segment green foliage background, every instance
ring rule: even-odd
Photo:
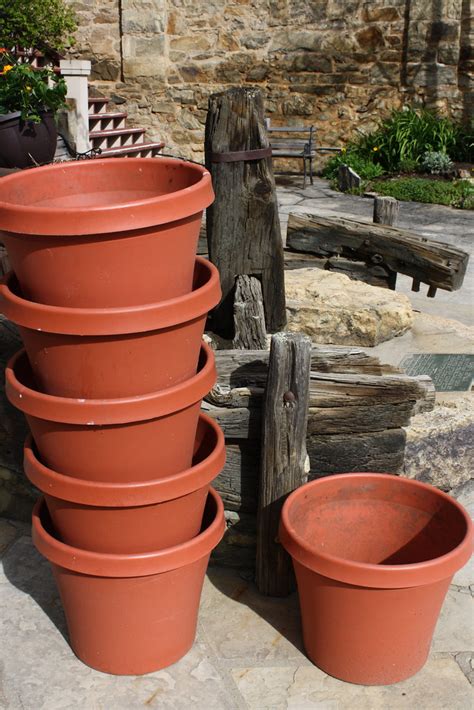
[[[77,26],[73,10],[65,4],[64,0],[0,0],[0,45],[8,49],[15,47],[41,50],[47,54],[52,51],[61,51],[73,42],[73,36]]]

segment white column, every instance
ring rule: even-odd
[[[67,99],[75,99],[76,107],[76,124],[77,128],[76,143],[76,149],[78,153],[87,152],[91,147],[89,137],[89,116],[88,93],[88,80],[91,70],[91,62],[88,60],[60,60],[60,71],[67,84]]]

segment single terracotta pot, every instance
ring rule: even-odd
[[[86,550],[105,553],[128,554],[143,552],[151,552],[182,543],[195,537],[199,532],[210,483],[222,470],[225,460],[225,444],[223,434],[216,422],[201,413],[194,448],[193,466],[175,475],[151,481],[119,484],[99,483],[78,479],[53,471],[42,464],[35,451],[31,436],[27,438],[24,450],[24,470],[29,480],[42,491],[55,529],[63,543]]]
[[[371,473],[350,473],[319,479],[297,489],[288,497],[283,507],[280,528],[280,540],[293,559],[301,608],[304,644],[309,658],[326,673],[349,682],[367,685],[386,685],[405,679],[421,669],[427,658],[435,625],[453,574],[466,563],[472,553],[472,525],[468,514],[455,500],[431,486],[392,475]]]
[[[211,488],[208,496],[201,533],[189,541],[167,549],[139,554],[106,554],[83,550],[66,545],[57,538],[43,500],[38,501],[33,511],[32,528],[33,541],[40,553],[51,562],[65,612],[72,649],[83,662],[100,671],[120,675],[134,675],[148,673],[169,666],[186,654],[194,642],[201,591],[210,553],[222,538],[224,531],[224,515],[223,504],[217,493]]]
[[[142,395],[117,399],[96,399],[62,398],[42,393],[35,388],[34,380],[25,351],[21,349],[6,366],[6,392],[9,402],[25,413],[42,461],[53,470],[85,480],[115,483],[125,483],[147,481],[172,475],[191,466],[197,425],[202,397],[212,388],[216,378],[214,355],[209,347],[203,343],[198,373],[194,377],[172,387]]]
[[[81,309],[49,306],[23,299],[19,294],[16,279],[11,272],[0,285],[0,311],[18,326],[40,391],[62,397],[95,398],[108,398],[132,396],[169,387],[192,377],[196,372],[202,336],[208,311],[221,299],[218,270],[207,260],[198,257],[196,261],[193,291],[184,296],[143,306],[108,309]]]
[[[72,161],[21,172],[3,178],[0,199],[0,238],[4,243],[24,297],[43,304],[82,308],[112,308],[148,304],[181,296],[191,290],[196,249],[203,209],[212,203],[214,197],[209,171],[197,164],[175,159],[108,158],[104,160]]]

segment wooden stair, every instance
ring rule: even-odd
[[[128,127],[126,125],[127,114],[123,112],[110,112],[106,109],[110,100],[106,97],[89,98],[89,135],[92,149],[101,150],[100,157],[154,157],[161,151],[165,144],[161,142],[150,142],[146,140],[145,129]]]

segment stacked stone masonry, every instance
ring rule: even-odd
[[[467,119],[473,111],[474,26],[472,0],[67,0],[77,12],[80,25],[75,55],[92,59],[94,91],[112,96],[116,102],[125,104],[132,124],[147,128],[150,139],[163,139],[170,148],[190,157],[201,155],[208,95],[231,85],[257,85],[264,94],[267,113],[275,124],[316,124],[320,145],[338,146],[358,130],[371,129],[378,117],[407,103],[437,108],[456,117]]]

